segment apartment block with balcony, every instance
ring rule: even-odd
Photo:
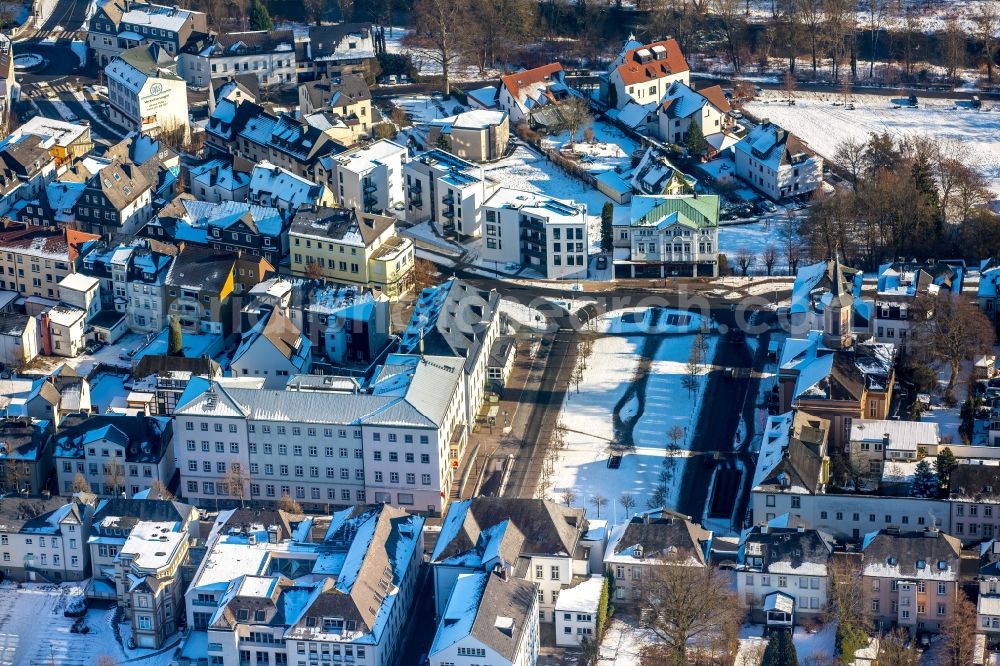
[[[384,138],[364,148],[339,154],[330,158],[331,166],[329,185],[340,207],[357,209],[361,212],[389,214],[391,210],[401,210],[406,201],[404,186],[404,166],[408,161],[407,148]]]
[[[905,533],[897,528],[888,528],[867,534],[862,545],[862,590],[864,601],[874,621],[884,628],[899,626],[914,636],[919,632],[937,633],[950,616],[961,592],[959,567],[961,556],[961,541],[934,528]]]
[[[461,159],[443,150],[433,149],[415,157],[403,168],[406,175],[406,220],[417,223],[429,220],[447,233],[453,233],[463,237],[478,237],[482,235],[482,206],[497,188],[498,184],[485,175],[483,168]]]
[[[704,276],[713,277],[718,274],[718,241],[719,197],[715,195],[669,195],[665,196],[632,196],[629,216],[613,221],[614,246],[616,250],[615,277],[632,277]]]
[[[483,233],[480,254],[482,259],[500,264],[514,264],[536,271],[548,279],[586,279],[588,270],[587,214],[585,206],[570,200],[564,200],[510,188],[500,188],[483,205]]]

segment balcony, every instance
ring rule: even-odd
[[[364,185],[363,190],[366,194],[376,192],[378,188],[377,186],[369,181],[366,181]]]

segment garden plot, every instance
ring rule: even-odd
[[[594,174],[615,169],[626,170],[631,166],[631,155],[640,148],[638,143],[625,135],[622,131],[607,122],[596,120],[587,128],[593,132],[592,141],[585,141],[585,130],[577,131],[576,140],[570,147],[568,130],[542,138],[542,147],[568,151],[576,154],[569,157],[578,161],[583,168]]]
[[[453,99],[444,99],[437,96],[417,94],[398,97],[392,99],[393,104],[403,109],[411,120],[415,123],[426,123],[438,119],[452,116],[468,109]]]
[[[628,512],[617,500],[624,495],[632,495],[636,507],[643,508],[656,490],[668,451],[667,432],[675,426],[685,427],[688,439],[693,435],[700,405],[698,395],[707,383],[707,378],[700,376],[698,392],[689,392],[683,385],[686,363],[696,336],[688,334],[672,336],[603,337],[597,339],[577,391],[576,385],[569,385],[560,418],[560,426],[564,434],[564,447],[560,450],[545,494],[554,499],[562,499],[567,492],[574,494],[576,505],[586,507],[589,514],[597,515],[589,499],[599,495],[611,501],[605,510],[613,521],[625,520]],[[676,506],[688,441],[682,437],[677,443],[678,450],[671,455],[672,480],[667,489],[666,505]],[[618,469],[608,469],[612,443],[628,447],[615,451],[623,454]],[[706,358],[712,358],[717,338],[709,336]]]
[[[887,132],[898,139],[908,135],[919,135],[957,141],[962,148],[962,153],[969,164],[982,171],[989,180],[994,193],[1000,195],[1000,105],[985,101],[981,111],[971,110],[953,100],[922,98],[917,109],[905,105],[894,109],[891,98],[872,95],[852,95],[851,102],[857,107],[851,111],[832,103],[843,101],[839,93],[796,93],[794,107],[780,101],[786,94],[780,91],[764,91],[759,99],[748,104],[746,108],[759,118],[767,118],[802,138],[816,151],[828,159],[833,157],[838,143],[850,137],[863,141],[872,133]]]

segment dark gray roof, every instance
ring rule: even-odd
[[[46,427],[46,422],[38,422],[29,418],[19,417],[0,420],[0,460],[36,461],[45,450],[51,436]]]
[[[86,437],[106,428],[110,437],[125,448],[125,462],[141,462],[158,463],[169,450],[173,434],[173,419],[159,416],[112,414],[90,416],[86,414],[70,414],[62,421],[56,440],[55,457],[84,458],[84,450]]]
[[[28,315],[5,313],[0,315],[0,335],[9,335],[22,336],[31,319]]]
[[[905,577],[920,577],[930,572],[939,573],[951,567],[957,573],[961,555],[961,542],[956,538],[936,530],[929,530],[910,532],[903,532],[887,529],[866,536],[863,545],[863,562],[866,572],[878,571]]]
[[[747,566],[748,544],[757,544],[764,564],[758,569],[767,572],[772,565],[778,563],[786,564],[793,569],[799,568],[803,563],[809,563],[826,565],[832,556],[834,541],[830,535],[813,529],[783,528],[776,528],[764,526],[755,526],[746,533],[740,546],[739,559],[741,565]]]
[[[528,622],[534,600],[537,594],[535,583],[518,578],[491,573],[482,595],[473,625],[471,635],[511,662],[516,657],[522,634]],[[500,617],[513,619],[513,629],[508,633],[497,626],[497,621]]]
[[[660,512],[634,516],[627,525],[614,549],[615,555],[631,549],[638,545],[642,546],[643,557],[647,558],[668,557],[686,561],[692,558],[704,564],[707,544],[711,539],[711,533],[682,515],[668,510],[661,510]]]
[[[340,23],[335,25],[315,26],[309,28],[310,46],[313,58],[332,54],[343,38],[351,34],[367,35],[371,29],[371,25],[366,23]]]
[[[1000,499],[1000,466],[962,463],[958,465],[952,472],[949,481],[949,496],[953,499],[961,499],[979,502],[994,502]]]
[[[303,84],[305,91],[308,95],[314,108],[318,108],[331,105],[331,100],[335,100],[332,106],[336,107],[353,105],[358,102],[371,99],[370,88],[361,76],[350,74],[346,74],[338,79],[324,79]]]
[[[214,294],[219,294],[233,272],[237,257],[235,253],[199,247],[191,245],[184,248],[176,257],[167,276],[166,282],[168,285],[204,291]]]
[[[177,356],[159,355],[144,355],[132,370],[133,378],[140,379],[152,375],[175,371],[180,372],[189,372],[193,375],[205,375],[209,377],[215,377],[221,375],[221,368],[217,362],[208,358],[190,358]]]

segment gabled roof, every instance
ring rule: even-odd
[[[1000,466],[996,465],[961,463],[952,472],[949,479],[949,497],[955,500],[962,500],[986,503],[995,503],[1000,502]]]
[[[817,530],[793,527],[783,528],[757,525],[747,530],[742,536],[738,557],[739,564],[744,567],[774,574],[809,575],[826,575],[828,565],[833,555],[834,539],[828,534]],[[749,562],[750,557],[760,558],[760,565]]]
[[[280,308],[274,308],[245,335],[239,347],[233,356],[232,362],[238,361],[259,341],[265,341],[272,346],[285,358],[301,369],[304,361],[308,354],[311,343],[285,315]]]
[[[862,546],[863,560],[863,575],[899,579],[954,581],[958,579],[962,546],[960,540],[935,529],[911,532],[901,532],[890,528],[865,535]]]
[[[297,210],[289,234],[305,237],[310,237],[325,241],[331,241],[359,247],[370,248],[395,222],[394,217],[372,214],[362,214],[360,217],[355,209],[320,207],[302,207]]]
[[[220,294],[233,272],[237,257],[235,253],[221,251],[189,245],[178,254],[170,268],[166,281],[168,285]]]
[[[776,171],[782,166],[798,163],[817,155],[805,142],[790,132],[773,123],[765,122],[751,129],[745,137],[734,146],[734,150],[747,154]]]
[[[617,72],[626,86],[642,83],[681,73],[690,70],[678,43],[673,39],[668,39],[637,47],[633,47],[626,50],[623,57],[624,62],[616,68]]]
[[[55,457],[62,457],[83,459],[87,455],[85,450],[88,445],[100,440],[106,440],[123,447],[126,462],[159,462],[169,450],[173,435],[172,419],[160,416],[110,414],[89,416],[85,414],[72,414],[65,417],[56,439]]]
[[[659,560],[680,565],[704,566],[713,534],[685,516],[667,509],[657,509],[633,516],[626,525],[615,528],[609,541],[605,562],[618,562],[624,559],[647,560]]]
[[[535,68],[501,76],[500,86],[507,89],[511,97],[518,105],[523,112],[548,102],[557,101],[558,93],[568,94],[568,90],[564,83],[564,73],[561,63],[555,62]]]

